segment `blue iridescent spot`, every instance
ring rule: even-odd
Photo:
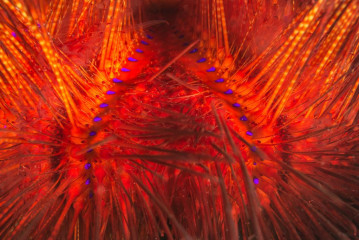
[[[143,53],[144,51],[140,49],[139,49],[134,50],[138,53]]]
[[[117,78],[113,78],[113,82],[116,83],[122,83],[123,81]]]
[[[253,162],[253,165],[257,165],[257,163],[255,162]]]
[[[189,52],[192,53],[190,54],[195,53],[199,50],[196,48],[195,48]]]
[[[224,81],[224,79],[222,78],[220,78],[214,81],[217,83],[223,83]]]
[[[235,103],[233,104],[232,105],[232,106],[237,108],[241,106],[240,105],[239,103]]]
[[[216,68],[214,67],[210,67],[212,68],[207,69],[207,72],[215,72]]]
[[[149,43],[145,41],[141,40],[140,43],[144,45],[149,45]]]
[[[132,57],[130,57],[129,56],[128,61],[133,62],[138,62],[138,60]]]
[[[250,148],[252,152],[254,152],[258,149],[254,146],[250,146],[252,147]]]
[[[92,131],[88,134],[91,136],[95,136],[96,134],[96,132],[94,131]]]
[[[17,36],[15,32],[13,32],[10,34],[14,37],[16,37]]]
[[[253,179],[254,184],[259,184],[259,179],[255,177]]]
[[[248,120],[246,116],[243,116],[239,118],[241,119],[239,120],[243,121],[247,121]]]
[[[85,183],[87,185],[89,185],[91,181],[90,180],[89,178],[88,178]]]
[[[94,122],[98,122],[102,120],[103,119],[99,117],[95,117],[93,120]]]
[[[233,90],[229,89],[225,91],[224,94],[229,94],[227,95],[232,94],[233,94]]]
[[[116,92],[110,90],[105,93],[108,95],[114,95]]]
[[[101,103],[100,106],[100,108],[105,108],[109,106],[107,103]]]
[[[85,165],[85,169],[88,170],[91,166],[91,164],[90,163],[86,163]]]
[[[94,195],[92,191],[91,193],[90,191],[89,196],[90,199],[93,198]]]
[[[147,34],[146,37],[149,39],[153,39],[153,37],[152,36]]]
[[[197,63],[202,63],[206,61],[206,58],[202,58],[198,60]]]
[[[132,70],[125,68],[121,68],[121,71],[124,72],[130,72]]]
[[[249,131],[248,131],[245,133],[249,136],[253,136],[253,133]]]

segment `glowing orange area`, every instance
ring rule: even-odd
[[[358,239],[359,213],[358,155],[359,137],[359,80],[358,1],[236,0],[72,0],[2,0],[0,10],[0,239],[309,239]]]

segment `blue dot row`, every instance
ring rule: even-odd
[[[233,94],[234,93],[232,89],[228,89],[222,93],[229,95]],[[197,63],[202,63],[206,62],[207,59],[205,58],[199,58],[201,59],[197,60]],[[215,83],[224,83],[224,79],[222,78],[220,78],[215,80]],[[206,70],[208,72],[215,72],[216,68],[214,67],[212,67]],[[235,108],[239,108],[241,105],[238,103],[234,103],[231,105]],[[253,181],[255,184],[259,184],[259,179],[255,177],[254,176]],[[189,52],[191,54],[198,52],[198,50],[196,47]],[[240,119],[242,121],[248,121],[248,119],[247,117],[243,115]],[[253,133],[250,131],[246,131],[246,135],[251,136],[253,136]],[[254,152],[256,151],[256,147],[255,146],[251,146],[250,149]],[[255,161],[252,165],[256,165]]]
[[[97,116],[93,118],[93,121],[96,123],[102,121],[102,118],[98,116]],[[114,83],[123,83],[123,80],[122,80],[118,78],[113,78],[112,81]],[[102,103],[98,106],[101,108],[105,108],[109,107],[109,104],[107,103]],[[130,62],[138,62],[138,60],[132,57],[128,57],[127,60]],[[85,169],[88,170],[91,168],[91,163],[87,162],[84,166]],[[111,90],[109,90],[105,93],[108,95],[112,95],[116,94],[116,92]],[[89,136],[94,137],[92,136],[96,136],[97,132],[95,131],[90,131]],[[124,72],[130,72],[131,70],[127,68],[121,68],[121,71]],[[89,185],[91,183],[91,179],[89,178],[87,178],[85,182],[86,185]],[[144,53],[144,51],[140,49],[135,49],[135,52],[140,53]],[[144,41],[141,41],[141,43],[145,45],[149,45],[150,44]],[[90,192],[89,197],[90,198],[92,198],[94,194],[92,193],[94,192]],[[153,39],[153,37],[149,35],[146,35],[148,39]],[[91,149],[87,152],[91,152],[94,150],[92,149]],[[16,37],[15,32],[13,35],[15,35],[14,37]]]
[[[114,78],[112,79],[113,83],[123,83],[123,80],[122,80],[118,78]],[[110,105],[106,103],[102,103],[98,106],[101,108],[105,108],[109,106]],[[115,95],[116,93],[115,91],[109,90],[105,93],[108,95]],[[103,119],[102,118],[97,116],[92,120],[95,122],[99,122]],[[138,62],[138,60],[132,57],[130,57],[129,56],[128,61],[133,62]],[[121,68],[121,71],[124,72],[130,72],[131,70],[127,68]],[[143,52],[141,49],[136,49],[136,52],[144,53]],[[90,132],[90,136],[94,136],[97,135],[92,132]]]

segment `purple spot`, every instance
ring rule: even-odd
[[[250,150],[251,148],[251,151],[255,152],[257,149],[255,146],[251,146]]]
[[[100,106],[100,108],[105,108],[109,106],[107,103],[101,103]]]
[[[38,22],[37,26],[40,28],[41,28],[41,26]]]
[[[13,32],[10,34],[14,37],[16,37],[17,36],[15,32]]]
[[[220,78],[214,81],[217,83],[223,83],[224,81],[224,79],[222,78]]]
[[[184,35],[180,35],[179,38],[180,39],[184,38]]]
[[[253,162],[253,165],[257,165],[257,163],[255,162]]]
[[[103,119],[99,117],[95,117],[93,120],[94,122],[98,122],[102,120]]]
[[[139,49],[134,50],[138,53],[143,53],[143,50]]]
[[[149,43],[145,41],[141,40],[140,43],[144,45],[149,45]]]
[[[232,94],[233,94],[233,91],[230,89],[228,89],[228,90],[223,93],[225,94],[229,94],[227,95]]]
[[[239,118],[241,119],[239,120],[243,121],[247,121],[248,120],[246,116],[243,116]]]
[[[96,132],[94,131],[92,131],[88,134],[91,136],[95,136],[96,134]]]
[[[249,136],[253,136],[253,133],[249,131],[248,131],[245,133]]]
[[[93,198],[94,195],[93,192],[90,192],[89,197],[90,199]]]
[[[129,56],[128,61],[133,62],[138,62],[138,60],[132,57],[130,57]]]
[[[189,52],[192,54],[198,52],[198,50],[199,49],[195,48]]]
[[[183,46],[188,46],[190,44],[186,42],[186,43],[183,44]]]
[[[105,93],[108,95],[114,95],[116,92],[110,90]]]
[[[93,151],[93,149],[91,149],[87,151],[89,153]]]
[[[197,63],[202,63],[206,61],[206,58],[202,58],[198,60]]]
[[[124,72],[130,72],[132,70],[125,68],[121,68],[121,71]]]
[[[253,179],[254,184],[259,184],[259,179],[255,177]]]
[[[149,39],[153,39],[153,37],[147,34],[146,37]]]
[[[117,78],[113,78],[113,82],[116,83],[122,83],[123,81]]]
[[[88,170],[91,166],[91,164],[90,163],[86,163],[85,165],[85,169]]]
[[[89,185],[91,181],[90,180],[89,178],[88,178],[85,183],[87,185]]]
[[[214,67],[212,67],[206,70],[208,72],[215,72],[216,68]]]
[[[240,105],[239,103],[234,103],[232,106],[237,108],[241,106]]]

